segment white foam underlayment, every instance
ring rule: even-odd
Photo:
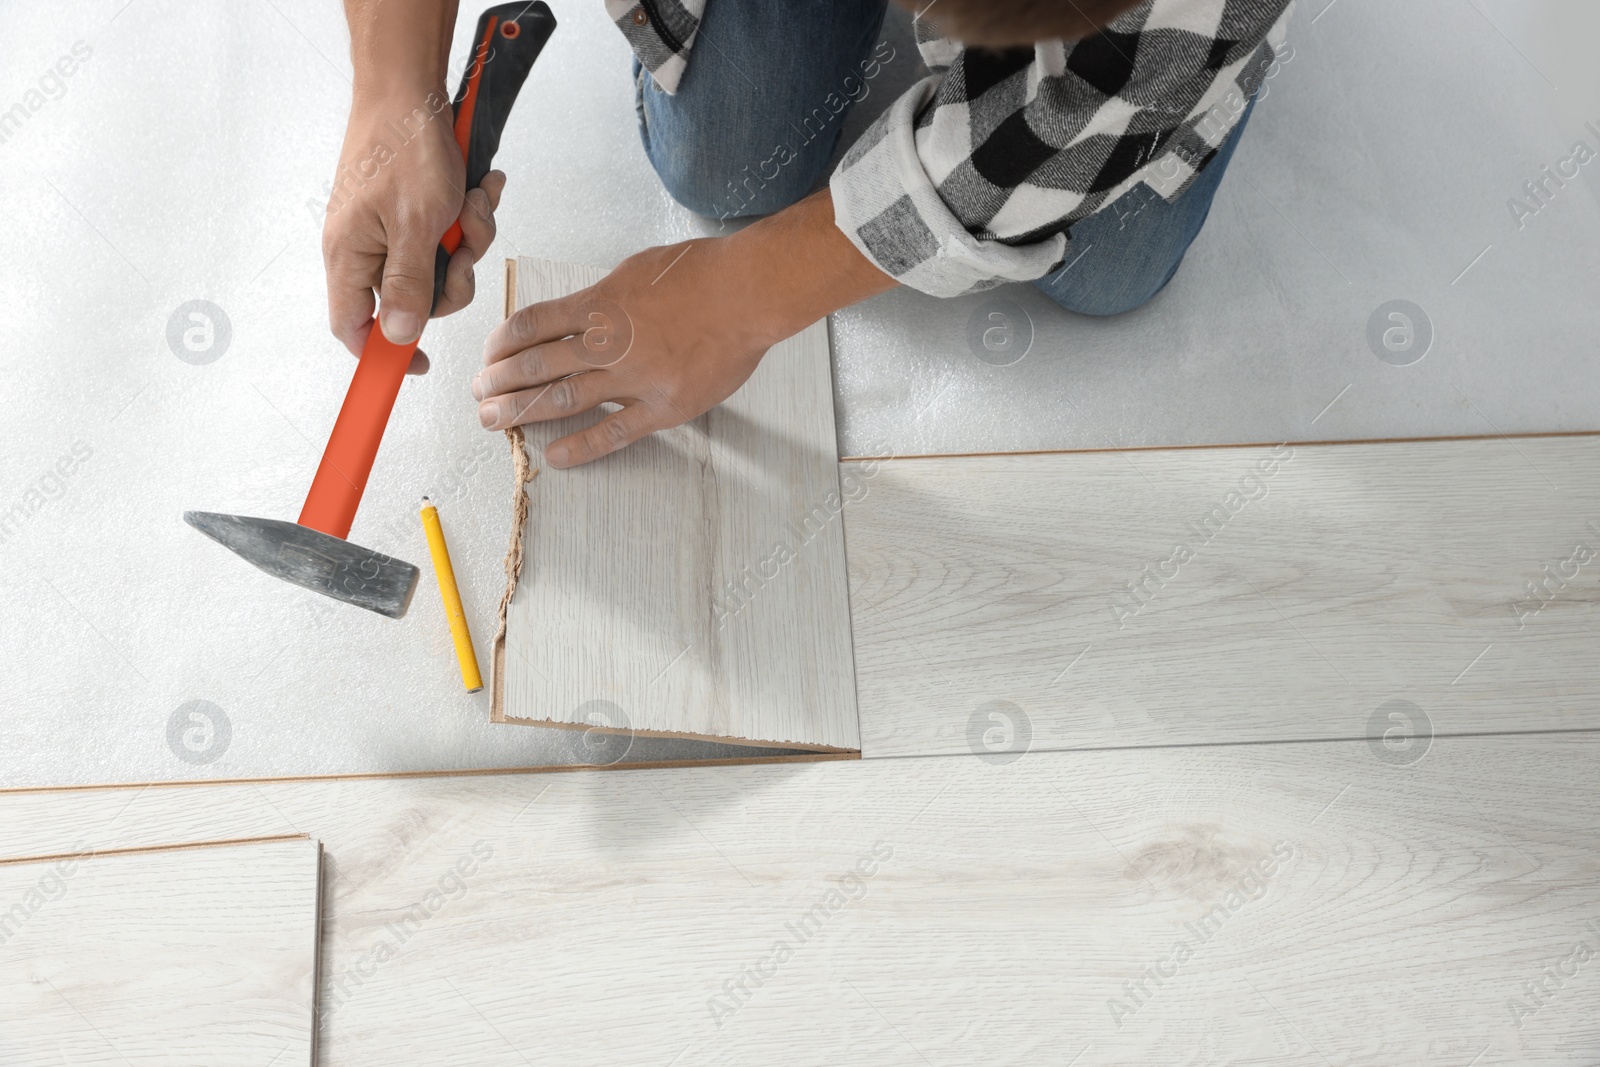
[[[90,54],[0,146],[8,223],[0,232],[1,511],[22,510],[0,533],[0,787],[253,776],[431,770],[585,762],[581,733],[490,726],[482,698],[462,693],[436,592],[426,570],[410,615],[399,624],[289,588],[255,571],[180,523],[184,508],[294,518],[345,389],[352,363],[326,334],[319,223],[351,88],[339,6],[299,0],[252,6],[87,0],[0,8],[0,111],[23,99],[75,45]],[[1600,312],[1591,295],[1600,260],[1600,161],[1585,168],[1519,229],[1506,202],[1581,139],[1600,149],[1594,6],[1583,1],[1308,0],[1290,25],[1292,54],[1271,81],[1185,270],[1155,304],[1126,318],[1096,322],[1059,314],[1023,286],[1004,291],[1031,320],[1033,346],[1018,364],[996,368],[968,349],[966,324],[987,297],[942,302],[894,292],[835,316],[833,332],[841,455],[1600,430],[1600,385],[1588,370]],[[489,265],[519,254],[607,265],[640,247],[718,231],[669,202],[638,147],[626,47],[596,1],[557,4],[561,28],[531,76],[501,149],[510,180]],[[378,550],[425,563],[416,503],[425,492],[438,501],[483,663],[502,580],[511,469],[502,437],[478,429],[468,389],[484,336],[502,312],[497,269],[481,269],[482,297],[470,310],[428,328],[434,371],[404,388],[351,538]],[[1378,360],[1366,340],[1371,313],[1396,298],[1421,306],[1435,334],[1426,358],[1402,368]],[[169,319],[191,299],[220,306],[232,333],[225,353],[205,366],[179,360],[167,342]],[[918,74],[904,19],[892,11],[886,32],[898,50],[846,128],[853,132]],[[672,742],[639,740],[629,758],[668,758]],[[453,54],[463,54],[475,7],[466,6]]]

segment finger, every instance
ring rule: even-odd
[[[351,355],[359,359],[372,327],[372,321],[369,316],[367,322],[347,336],[341,334],[337,328],[332,332],[345,344]]]
[[[384,265],[381,289],[380,323],[386,337],[396,344],[412,343],[419,338],[432,305],[435,252],[439,234],[429,236],[421,226],[403,224],[392,237]]]
[[[527,305],[495,327],[485,342],[484,363],[489,366],[534,346],[566,338],[585,330],[588,326],[572,296]]]
[[[617,383],[608,375],[598,372],[585,372],[560,379],[535,388],[491,397],[479,404],[480,423],[487,430],[502,430],[512,426],[565,417],[587,411],[606,401],[616,399]]]
[[[498,209],[499,202],[507,180],[505,173],[497,170],[491,170],[485,176],[479,187],[485,191],[489,198],[489,208],[491,212]]]
[[[472,381],[473,397],[480,401],[517,390],[540,386],[575,373],[594,369],[585,361],[580,338],[568,338],[525,349],[480,371]]]
[[[666,428],[671,422],[662,421],[652,410],[641,403],[633,402],[608,415],[592,426],[551,443],[545,450],[546,461],[553,467],[562,468],[587,463],[618,450],[657,430]]]
[[[483,188],[469,190],[459,219],[463,236],[461,248],[470,250],[473,263],[482,258],[494,241],[497,230],[490,196]]]
[[[352,252],[341,246],[336,246],[324,252],[328,292],[330,330],[353,354],[359,355],[366,338],[376,306],[373,287],[380,277],[381,258]]]
[[[463,245],[450,258],[446,273],[446,281],[441,299],[431,312],[435,318],[452,314],[470,304],[475,292],[474,254]]]
[[[406,371],[410,375],[417,375],[426,374],[430,368],[430,359],[421,348],[414,350]],[[372,327],[371,319],[358,331],[354,344],[350,350],[352,355],[359,359]]]

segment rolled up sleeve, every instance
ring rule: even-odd
[[[1044,276],[1065,254],[1066,238],[1060,234],[1035,243],[1016,246],[973,235],[945,203],[918,149],[917,117],[932,100],[942,76],[935,73],[914,86],[891,105],[849,150],[830,180],[836,223],[870,262],[905,285],[936,296],[948,297],[989,288],[1007,281],[1028,281]],[[949,135],[934,124],[921,131],[924,143]],[[937,156],[937,145],[927,145]]]
[[[1041,42],[1028,49],[977,50],[930,38],[919,21],[920,45],[933,73],[897,99],[848,152],[830,180],[836,223],[868,260],[905,285],[943,298],[1045,276],[1065,260],[1072,225],[1108,207],[1140,182],[1169,200],[1178,197],[1209,163],[1280,56],[1291,0],[1151,0],[1116,19],[1102,33],[1073,43]]]

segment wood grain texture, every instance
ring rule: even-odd
[[[1410,722],[1420,734],[1600,728],[1600,675],[1593,651],[1600,636],[1600,438],[1585,437],[958,457],[842,464],[866,488],[845,514],[864,757],[978,751],[1028,735],[1034,749],[1365,737]]]
[[[117,821],[119,841],[265,832],[291,825],[323,836],[330,857],[320,1062],[326,1067],[374,1063],[740,1064],[1216,1064],[1310,1067],[1592,1065],[1600,1055],[1600,954],[1578,960],[1576,945],[1600,952],[1600,796],[1593,787],[1600,735],[1437,739],[1415,763],[1395,765],[1364,741],[1107,752],[1028,752],[1009,764],[965,757],[586,775],[314,783],[0,797],[0,819],[17,847]]]
[[[692,421],[582,468],[544,472],[528,486],[531,506],[522,574],[507,619],[504,721],[843,751],[859,749],[826,326],[820,322],[772,349],[748,382],[724,403]],[[576,291],[604,276],[596,269],[522,258],[515,272],[518,306]],[[537,464],[544,445],[598,418],[591,414],[527,427],[528,447]],[[629,337],[625,310],[607,307],[602,330]]]
[[[97,855],[68,855],[0,866],[0,988],[0,1064],[115,1065],[157,1063],[174,1067],[309,1067],[314,1062],[316,973],[320,910],[320,845],[302,836],[291,839]],[[63,830],[82,849],[87,828],[81,823]]]

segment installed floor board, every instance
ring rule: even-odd
[[[1402,763],[1367,741],[1110,752],[1027,752],[1008,762],[965,757],[587,775],[336,782],[0,796],[0,823],[57,840],[78,825],[104,825],[124,807],[122,838],[192,831],[195,810],[207,811],[215,834],[289,825],[322,835],[331,856],[320,1059],[325,1066],[385,1062],[631,1064],[862,1063],[1358,1065],[1592,1065],[1600,1055],[1600,992],[1590,955],[1600,946],[1597,736],[1437,739]]]
[[[1396,730],[1418,734],[1600,728],[1600,676],[1592,654],[1600,629],[1594,573],[1600,550],[1600,437],[1580,437],[928,458],[844,464],[867,488],[845,514],[864,756],[1149,745],[1364,737]]]
[[[703,416],[582,468],[544,471],[527,486],[531,504],[520,582],[508,613],[502,721],[627,729],[647,733],[847,751],[859,748],[853,681],[826,323],[820,322],[773,348],[736,395]],[[599,281],[602,270],[523,258],[515,266],[516,307],[564,295]],[[594,318],[614,352],[596,348],[596,360],[625,360],[632,333],[624,308],[597,304]],[[537,467],[544,444],[596,420],[592,414],[528,427],[528,447]]]
[[[315,1004],[320,903],[320,845],[302,836],[262,841],[154,849],[109,855],[84,854],[83,826],[56,825],[58,843],[71,834],[75,842],[64,855],[0,863],[0,962],[0,1065],[156,1065],[164,1067],[311,1067],[315,1046]]]

